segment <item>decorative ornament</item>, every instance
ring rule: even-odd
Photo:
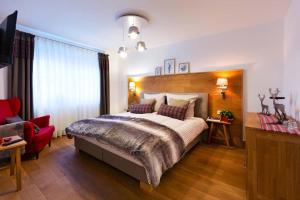
[[[258,94],[258,98],[260,99],[262,111],[261,110],[261,114],[268,115],[270,115],[269,108],[269,106],[264,104],[263,105],[264,98],[265,100],[265,95],[261,96],[262,95]]]
[[[280,104],[276,102],[279,100],[285,99],[285,97],[280,97],[278,96],[280,92],[281,91],[277,88],[276,88],[274,93],[271,88],[269,88],[269,92],[271,96],[271,97],[269,98],[273,100],[273,104],[275,111],[275,116],[277,117],[278,121],[279,124],[283,124],[283,122],[287,120],[286,115],[285,109],[285,105],[284,104]]]

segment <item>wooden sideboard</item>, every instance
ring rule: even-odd
[[[267,200],[300,200],[300,136],[292,135],[288,134],[262,130],[257,113],[248,113],[246,119],[245,127],[246,125],[247,172],[247,199],[250,200],[262,199]]]

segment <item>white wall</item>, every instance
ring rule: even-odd
[[[154,68],[157,66],[163,66],[164,59],[169,58],[176,58],[176,63],[185,62],[191,62],[191,72],[211,71],[215,70],[232,69],[241,68],[245,69],[245,97],[246,109],[249,111],[259,111],[260,105],[257,95],[264,92],[267,96],[268,88],[282,87],[283,59],[283,21],[279,21],[273,23],[259,26],[225,33],[182,42],[171,45],[150,49],[145,52],[141,53],[130,52],[127,58],[120,61],[120,68],[125,68],[125,74],[129,75],[148,74],[154,74]],[[127,90],[126,82],[123,79],[123,96]],[[121,102],[125,108],[125,102]],[[265,103],[271,104],[270,100]]]
[[[7,67],[0,69],[0,99],[6,99],[7,97],[7,86],[8,88],[7,83]]]
[[[291,4],[285,19],[284,36],[284,58],[285,62],[284,73],[284,83],[285,93],[288,98],[287,109],[288,115],[289,115],[295,118],[299,121],[300,117],[299,115],[300,109],[300,49],[300,0],[291,0]]]

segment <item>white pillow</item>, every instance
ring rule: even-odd
[[[144,93],[144,98],[147,99],[158,99],[165,96],[167,95],[164,93]]]
[[[195,94],[176,94],[166,93],[168,103],[170,98],[176,99],[187,100],[189,100],[195,98],[199,98],[199,95]]]
[[[156,100],[154,108],[154,111],[158,111],[160,106],[165,103],[165,94],[163,93],[159,93],[153,94],[145,93],[144,95],[144,99],[154,99]]]
[[[188,108],[186,112],[185,118],[190,118],[195,116],[195,103],[197,99],[195,98],[193,98],[189,100],[190,102]]]
[[[199,99],[199,95],[195,94],[174,94],[168,93],[166,94],[167,98],[167,102],[169,103],[169,101],[171,98],[184,100],[188,100],[190,101],[186,114],[185,118],[189,118],[194,117],[195,103],[197,99],[198,97]]]

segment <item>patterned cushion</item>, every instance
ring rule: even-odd
[[[163,104],[159,107],[158,114],[181,120],[184,120],[185,118],[186,112],[188,107],[187,105],[183,107],[171,106]]]
[[[153,104],[133,104],[135,105],[131,105],[130,108],[130,112],[133,113],[139,114],[148,113],[152,113],[153,111]]]

